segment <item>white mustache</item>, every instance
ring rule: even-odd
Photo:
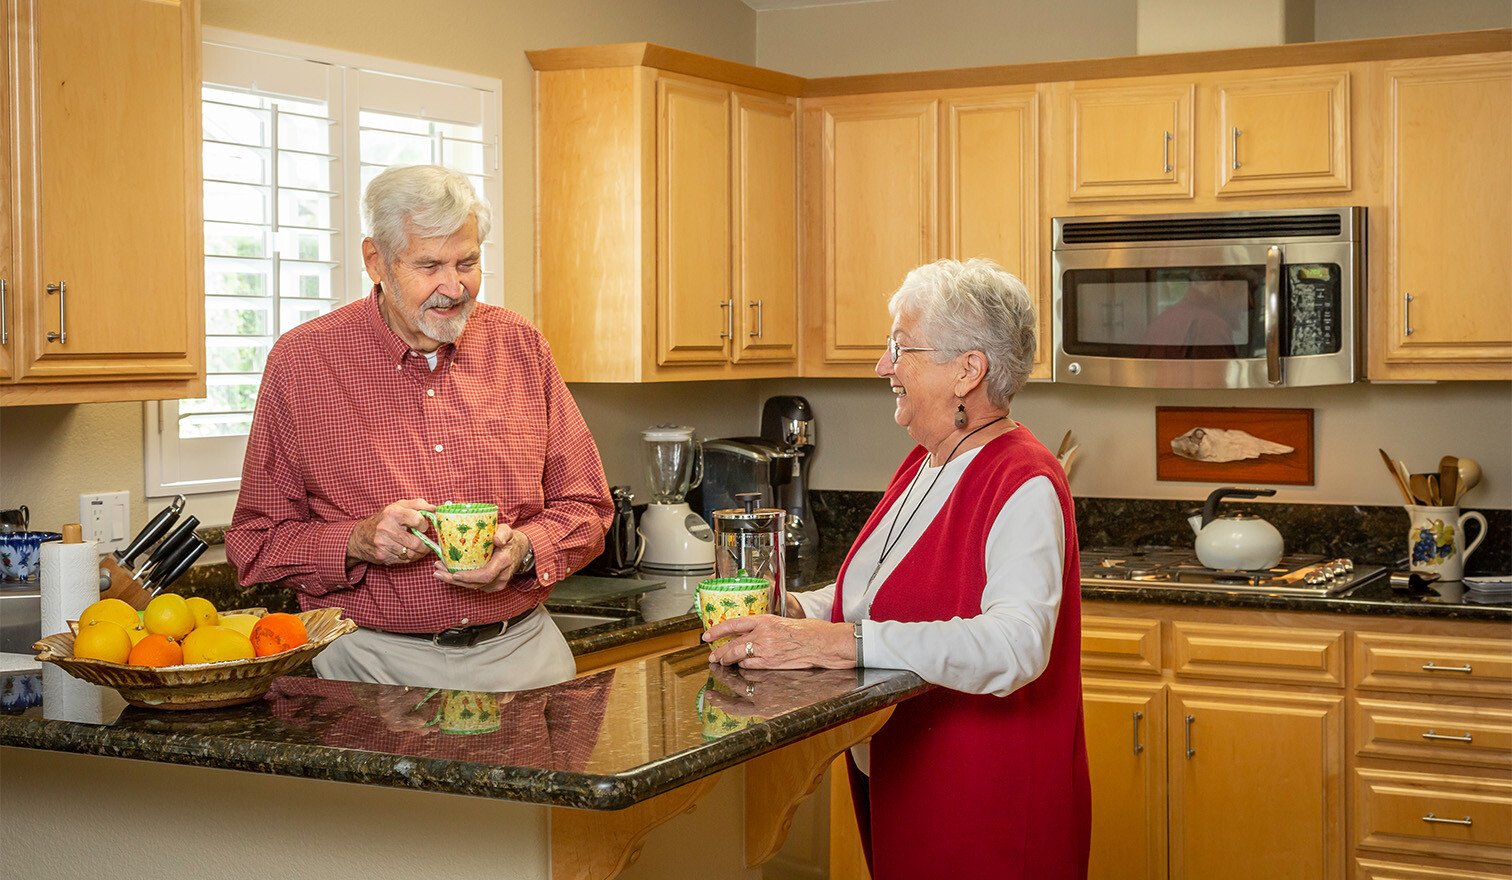
[[[451,308],[465,301],[466,297],[465,291],[463,297],[454,300],[449,298],[444,295],[437,293],[428,298],[421,306],[421,310],[426,310],[436,308]]]

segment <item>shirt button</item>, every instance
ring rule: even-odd
[[[430,397],[435,397],[435,391],[432,387],[432,389],[427,389],[426,395]]]
[[[460,622],[461,625],[465,626],[470,624],[470,619],[467,617],[463,617]]]
[[[396,370],[402,370],[403,368],[402,362],[401,364],[396,364]]]
[[[434,448],[435,452],[439,453],[443,451],[443,444],[436,444]]]

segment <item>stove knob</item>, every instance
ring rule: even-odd
[[[1344,572],[1353,572],[1355,567],[1353,560],[1345,558],[1340,560],[1343,566]]]
[[[1330,579],[1321,572],[1310,574],[1305,578],[1305,582],[1310,585],[1320,585],[1325,583]]]

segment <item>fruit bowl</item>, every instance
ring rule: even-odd
[[[258,700],[270,687],[274,678],[287,673],[311,659],[339,637],[358,628],[353,621],[341,618],[340,608],[326,608],[298,613],[310,639],[305,644],[281,653],[249,659],[157,667],[134,666],[73,656],[74,631],[50,635],[33,644],[37,660],[54,663],[75,677],[93,684],[115,688],[130,705],[156,709],[187,710],[225,707]],[[240,613],[264,616],[266,609],[248,609],[224,614]]]

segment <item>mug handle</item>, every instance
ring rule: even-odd
[[[433,697],[442,691],[440,688],[431,688],[427,692],[414,706],[414,710],[418,710]],[[444,710],[444,699],[437,707],[432,719],[425,723],[426,728],[432,726],[438,723],[441,716]]]
[[[438,559],[444,558],[442,550],[437,543],[432,541],[423,532],[410,527],[410,531],[416,536],[435,554]],[[421,510],[417,510],[417,512],[429,521],[432,527],[436,529],[439,536],[439,527],[436,516],[433,511]]]
[[[1465,526],[1468,521],[1477,521],[1479,526],[1478,533],[1475,540],[1463,549],[1461,559],[1466,560],[1485,538],[1487,533],[1487,522],[1484,516],[1477,511],[1467,511],[1460,517],[1457,524],[1461,534],[1465,534]]]

